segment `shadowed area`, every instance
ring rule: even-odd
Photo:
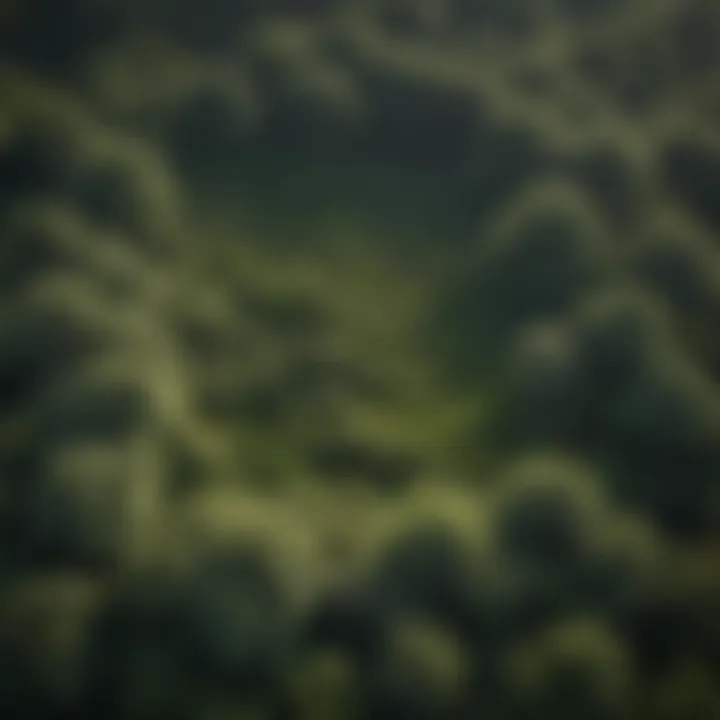
[[[0,717],[46,720],[578,720],[713,720],[720,717],[720,61],[720,5],[712,0],[68,0],[7,0],[0,4]]]

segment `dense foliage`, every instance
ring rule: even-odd
[[[25,0],[0,7],[0,716],[62,719],[492,720],[712,720],[720,717],[720,120],[720,5],[714,0],[234,0]]]

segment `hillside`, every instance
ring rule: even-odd
[[[720,72],[720,6],[713,0],[440,0],[126,0],[5,0],[0,12],[0,717],[359,720],[720,719]]]

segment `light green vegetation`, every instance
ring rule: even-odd
[[[720,9],[714,0],[205,0],[3,2],[0,12],[0,713],[3,717],[216,720],[371,720],[712,719],[718,715],[720,466],[720,211]]]

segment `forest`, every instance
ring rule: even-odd
[[[720,720],[720,2],[705,0],[0,0],[0,718],[61,720]]]

